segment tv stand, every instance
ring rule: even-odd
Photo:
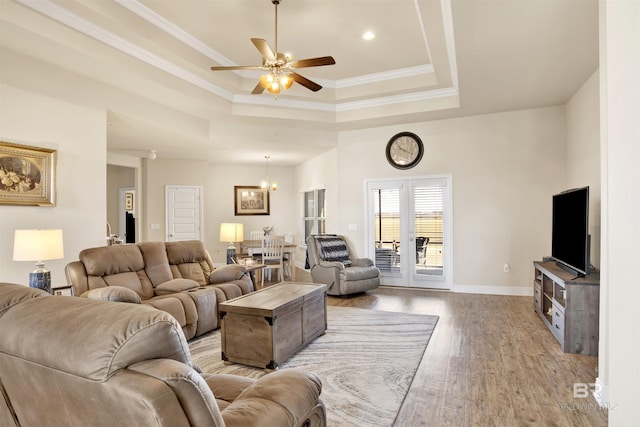
[[[551,331],[565,353],[592,355],[598,355],[599,325],[599,273],[595,271],[583,277],[574,277],[575,271],[568,272],[552,261],[548,262],[542,262],[536,261],[534,265],[534,308],[544,323]]]
[[[555,262],[556,266],[565,271],[575,276],[574,279],[586,277],[584,276],[586,275],[560,262]]]

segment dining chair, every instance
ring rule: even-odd
[[[295,268],[291,265],[290,252],[284,252],[283,254],[284,272],[285,276],[292,278],[292,268]],[[295,237],[294,233],[290,232],[284,232],[284,244],[293,244],[295,241]]]
[[[284,236],[265,236],[262,240],[262,262],[265,266],[262,276],[261,286],[264,286],[264,279],[265,273],[270,272],[275,269],[277,269],[280,282],[284,281],[284,266],[283,262],[284,240]]]
[[[262,239],[264,236],[264,232],[260,230],[258,231],[250,231],[250,240],[262,240]]]

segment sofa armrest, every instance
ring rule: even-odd
[[[352,259],[352,266],[365,267],[369,267],[374,265],[374,261],[368,258],[355,258],[357,259]]]
[[[198,288],[199,284],[195,281],[190,279],[183,279],[179,278],[167,281],[156,286],[154,290],[156,295],[165,295],[172,294]]]
[[[202,376],[189,366],[176,360],[166,359],[153,359],[131,365],[126,369],[153,377],[166,383],[176,395],[182,406],[191,426],[206,426],[221,427],[225,425],[213,394]]]
[[[269,425],[278,426],[300,426],[312,409],[320,404],[319,398],[322,387],[320,379],[313,373],[299,369],[292,368],[271,373],[262,377],[240,394],[237,399],[221,412],[227,427],[254,427],[263,426],[265,420],[269,420]]]
[[[65,267],[65,274],[67,283],[73,286],[74,295],[80,295],[88,290],[89,290],[87,273],[85,267],[83,263],[79,261],[74,261],[69,263]]]
[[[237,264],[230,264],[220,267],[216,268],[209,276],[209,284],[215,284],[229,282],[241,279],[245,275],[247,271],[245,266]]]
[[[140,296],[133,290],[122,286],[108,286],[106,287],[98,288],[86,291],[79,296],[93,300],[97,300],[119,302],[124,302],[140,304],[141,300]]]
[[[210,374],[204,373],[202,375],[217,400],[223,400],[230,403],[237,399],[240,394],[246,389],[254,384],[256,380],[251,378],[230,374]]]
[[[347,267],[341,262],[335,261],[325,261],[321,260],[316,266],[322,267],[323,268],[334,269],[343,270]]]

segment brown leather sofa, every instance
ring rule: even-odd
[[[200,240],[172,242],[145,242],[136,244],[99,247],[87,249],[80,252],[78,261],[70,262],[65,269],[67,283],[73,286],[74,295],[99,300],[139,303],[152,306],[169,313],[178,321],[187,340],[203,334],[219,327],[218,303],[255,291],[254,286],[243,265],[229,265],[214,269],[210,256]]]
[[[315,374],[297,369],[285,369],[268,374],[257,380],[231,375],[200,374],[192,364],[188,344],[180,326],[171,315],[147,305],[117,303],[62,296],[53,296],[43,291],[19,285],[0,283],[0,425],[10,427],[140,426],[275,427],[324,427],[326,423],[324,407],[320,400],[321,382]]]

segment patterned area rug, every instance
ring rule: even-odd
[[[281,365],[280,369],[296,367],[314,372],[321,378],[323,385],[321,400],[325,403],[327,414],[328,427],[369,426],[391,426],[407,392],[439,317],[433,316],[388,312],[352,308],[327,306],[328,329],[326,333]],[[257,379],[265,374],[264,370],[237,364],[225,365],[221,360],[220,331],[216,330],[189,343],[194,363],[209,373],[229,373]]]

